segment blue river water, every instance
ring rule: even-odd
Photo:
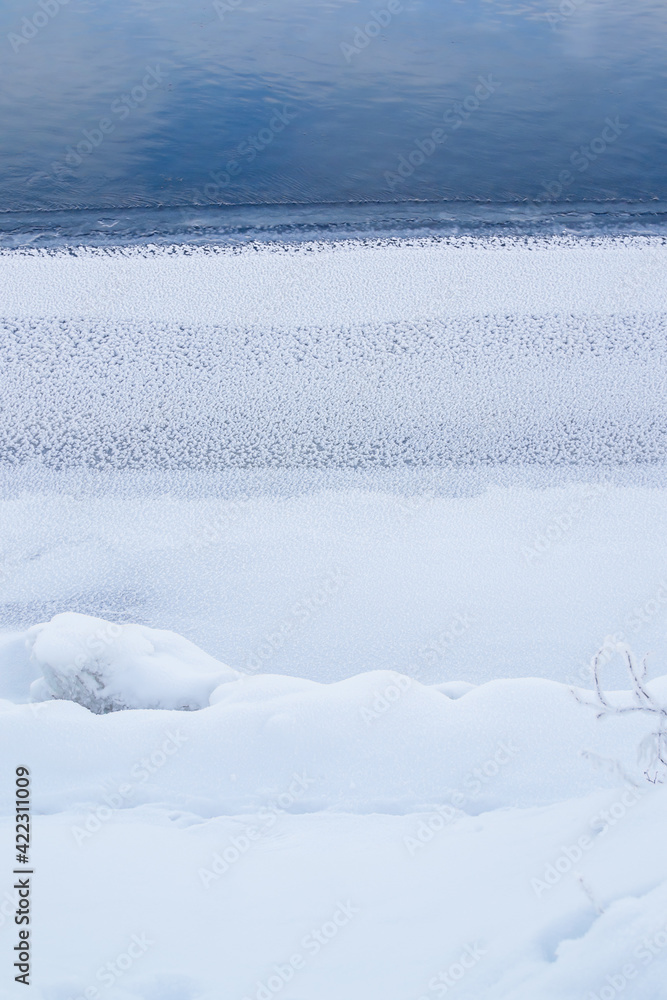
[[[208,225],[219,206],[247,207],[252,226],[261,206],[331,206],[424,205],[428,216],[445,222],[469,205],[529,207],[541,219],[584,204],[593,215],[628,203],[659,211],[667,200],[666,46],[667,6],[658,0],[217,0],[5,0],[0,8],[0,229],[4,235],[35,229],[35,214],[48,211],[57,226],[75,210],[91,210],[101,231],[118,224],[122,210],[171,210],[142,218],[145,233]],[[362,228],[372,220],[373,209],[353,216]],[[92,216],[82,215],[86,233]]]

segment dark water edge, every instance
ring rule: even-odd
[[[612,201],[571,204],[538,203],[408,202],[397,204],[303,204],[196,207],[87,208],[74,210],[0,211],[0,248],[60,248],[80,246],[113,247],[142,245],[242,245],[254,242],[297,243],[312,240],[330,240],[471,235],[481,238],[495,236],[626,236],[667,234],[667,203],[658,201],[637,203]]]

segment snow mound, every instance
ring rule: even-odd
[[[475,685],[465,681],[449,681],[438,684],[432,685],[432,687],[450,699],[457,699],[462,697],[470,691],[474,689]]]
[[[29,705],[0,702],[0,758],[30,760],[40,777],[32,792],[35,810],[50,813],[82,804],[123,809],[168,802],[174,807],[202,817],[243,814],[268,807],[283,795],[284,807],[296,812],[329,811],[396,814],[443,806],[475,814],[498,808],[546,805],[621,784],[648,785],[636,752],[655,724],[634,712],[599,720],[594,710],[577,702],[568,686],[529,677],[484,683],[456,699],[389,669],[362,673],[334,684],[270,675],[246,676],[216,687],[202,711],[114,711],[99,715],[101,699],[86,690],[82,673],[72,684],[79,703],[86,697],[94,708],[62,698]],[[65,662],[63,631],[51,626],[36,638],[37,653],[54,661],[53,650],[38,648],[50,644]],[[172,703],[194,705],[205,696],[205,686],[198,677],[171,694]],[[651,681],[648,688],[662,704],[667,696],[667,677]],[[0,811],[11,808],[11,787],[0,792]],[[133,690],[139,686],[141,659],[134,656]]]
[[[43,675],[30,685],[31,701],[61,699],[73,701],[98,714],[125,709],[145,708],[194,710],[207,706],[211,692],[221,684],[237,678],[237,673],[176,633],[133,624],[121,625],[79,613],[63,613],[55,616],[51,622],[37,625],[28,630],[26,644],[31,658]]]

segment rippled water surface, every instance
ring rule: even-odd
[[[5,0],[0,9],[0,164],[0,207],[4,212],[45,209],[338,203],[465,200],[560,203],[667,200],[665,107],[667,7],[657,0],[342,0],[220,0],[216,2],[156,0],[46,0],[43,7],[21,0]]]

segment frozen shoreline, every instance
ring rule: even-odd
[[[598,720],[568,687],[589,687],[591,655],[619,638],[651,659],[650,691],[667,698],[666,427],[664,414],[667,247],[660,238],[545,239],[371,241],[291,246],[0,252],[0,312],[6,414],[0,414],[0,756],[31,768],[35,878],[34,989],[37,1000],[450,1000],[607,1000],[631,986],[633,1000],[657,1000],[663,987],[667,940],[666,789],[648,782],[636,754],[651,725],[636,715]],[[11,879],[0,877],[0,960],[12,967]],[[14,805],[9,781],[0,790],[0,844],[12,847]],[[626,679],[614,658],[604,668],[609,688],[626,690]]]
[[[7,417],[0,414],[0,465],[35,463],[60,470],[95,468],[114,470],[346,469],[600,466],[666,464],[667,436],[661,389],[667,379],[667,244],[659,238],[472,239],[464,238],[215,247],[150,247],[60,252],[14,250],[0,253],[0,349]]]
[[[636,486],[628,470],[611,486],[595,477],[557,486],[497,485],[446,492],[447,475],[380,477],[375,489],[351,473],[319,477],[235,476],[230,487],[198,476],[165,476],[46,474],[22,482],[19,475],[0,503],[4,531],[0,588],[0,630],[22,629],[72,610],[179,632],[218,659],[246,673],[268,672],[333,682],[369,669],[393,669],[429,683],[456,679],[479,683],[498,677],[535,676],[587,685],[589,660],[610,635],[626,640],[641,654],[653,650],[652,670],[667,662],[667,568],[663,556],[667,524],[667,492],[662,484]]]

